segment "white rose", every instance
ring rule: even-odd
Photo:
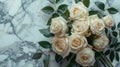
[[[91,30],[93,34],[97,34],[98,35],[102,33],[105,27],[104,24],[103,20],[99,19],[97,15],[93,15],[89,17],[90,23],[90,30]]]
[[[70,11],[70,18],[74,20],[84,20],[88,17],[88,13],[87,9],[82,2],[78,2],[80,3],[74,4],[72,5]]]
[[[71,52],[75,53],[79,51],[81,48],[86,47],[88,43],[87,42],[86,38],[85,37],[78,34],[72,34],[69,39],[69,43],[71,50]]]
[[[103,17],[103,20],[106,28],[112,27],[114,24],[113,17],[110,15],[106,15],[108,16]]]
[[[58,36],[64,36],[66,32],[67,28],[67,23],[66,25],[67,22],[64,18],[60,17],[55,17],[57,18],[53,18],[51,24],[50,28],[52,29],[50,29],[51,33],[52,33]]]
[[[60,55],[64,58],[65,57],[69,54],[70,48],[68,42],[68,37],[66,36],[62,37],[57,38],[59,37],[54,37],[53,40],[53,46],[52,44],[53,51],[54,51],[58,54]]]
[[[99,37],[95,39],[94,38],[93,44],[96,50],[96,51],[100,52],[101,50],[102,52],[104,48],[108,45],[109,41],[109,40],[105,34],[101,34],[100,37]]]
[[[87,32],[88,32],[89,26],[89,21],[87,20],[83,20],[81,21],[77,20],[73,22],[72,27],[72,33],[77,33],[83,35]]]
[[[84,48],[78,53],[76,58],[76,62],[83,66],[92,66],[95,62],[95,53],[94,52],[91,48],[87,47],[85,48]]]

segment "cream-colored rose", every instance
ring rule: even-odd
[[[113,17],[110,15],[106,15],[108,16],[103,17],[103,20],[106,28],[110,28],[110,27],[114,26],[114,24]]]
[[[66,36],[62,36],[64,37],[61,37],[57,38],[59,37],[54,37],[53,40],[53,46],[52,44],[53,51],[54,51],[58,54],[62,56],[63,58],[67,56],[69,54],[70,48],[69,44],[68,43],[68,37]]]
[[[83,35],[87,32],[88,32],[89,26],[89,21],[87,20],[83,20],[81,21],[77,20],[73,22],[72,27],[72,33],[77,33]]]
[[[76,62],[83,66],[92,66],[95,62],[95,53],[94,52],[91,48],[87,47],[85,48],[84,48],[78,53],[76,58]]]
[[[101,34],[100,37],[99,37],[95,39],[94,38],[93,44],[96,50],[96,51],[100,52],[101,50],[102,52],[104,48],[108,45],[109,41],[109,40],[105,34]]]
[[[100,35],[103,31],[105,27],[104,24],[103,20],[98,18],[98,16],[97,15],[93,15],[89,17],[90,23],[90,29],[94,35],[95,34]]]
[[[74,4],[72,5],[70,11],[70,18],[74,20],[83,20],[87,19],[88,15],[88,13],[87,9],[82,2],[78,2],[80,3]]]
[[[71,50],[71,52],[76,53],[82,48],[87,46],[88,42],[87,44],[87,41],[85,37],[78,34],[75,34],[75,33],[71,35],[69,39],[69,43]]]
[[[67,22],[64,18],[60,17],[55,17],[57,18],[53,18],[51,24],[50,28],[52,29],[50,29],[51,33],[52,33],[58,36],[64,36],[67,30],[67,23],[66,25]]]

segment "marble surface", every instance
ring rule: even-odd
[[[36,61],[31,58],[35,52],[44,52],[48,51],[44,49],[40,47],[39,48],[37,42],[43,40],[51,41],[50,40],[49,38],[45,38],[39,31],[39,29],[46,28],[46,24],[48,19],[50,16],[45,14],[41,11],[42,8],[47,5],[52,5],[46,0],[0,0],[0,67],[44,67],[42,60],[43,60],[44,56],[43,54],[42,58]],[[115,20],[116,24],[120,21],[120,9],[119,4],[120,6],[120,0],[108,0],[106,1],[110,1],[109,4],[105,1],[107,0],[99,0],[105,3],[107,7],[112,6],[119,10],[119,12],[113,16]],[[53,56],[50,61],[50,67],[58,67],[58,64],[55,62]],[[94,8],[98,8],[93,5],[95,5],[94,2],[98,0],[91,0],[91,4],[89,8],[89,9]],[[73,0],[66,0],[62,3],[65,3],[69,5],[75,1]],[[114,63],[113,61],[114,66],[118,64],[120,64],[120,61],[119,63],[114,61]],[[53,55],[54,57],[54,54],[50,54]],[[118,66],[119,67],[120,67],[120,65]]]

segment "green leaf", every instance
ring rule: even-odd
[[[92,10],[90,11],[89,12],[89,17],[91,15],[98,14],[100,12],[98,11]]]
[[[114,30],[116,29],[116,25],[114,25],[114,27],[113,25],[111,29]]]
[[[50,3],[54,4],[55,2],[55,0],[48,0]]]
[[[56,0],[56,4],[57,3],[61,0]]]
[[[77,67],[77,62],[76,64],[75,59],[74,59],[69,62],[71,63],[68,63],[66,67]]]
[[[55,59],[57,63],[63,59],[62,56],[61,56],[57,54],[55,55]]]
[[[51,22],[52,18],[49,18],[47,24],[49,27],[51,24]]]
[[[89,7],[90,4],[90,0],[83,0],[83,4],[87,7]]]
[[[113,31],[112,34],[114,37],[117,37],[118,33],[115,31]]]
[[[56,13],[55,12],[52,16],[52,18],[55,18],[60,16]]]
[[[120,42],[118,42],[115,46],[116,49],[120,44]]]
[[[111,50],[110,57],[111,62],[113,62],[114,58],[114,52],[112,51]]]
[[[107,34],[108,33],[108,29],[106,27],[105,29],[105,33]]]
[[[110,54],[110,50],[107,50],[105,53],[105,55],[109,55]]]
[[[62,17],[66,19],[67,20],[68,20],[70,13],[68,9],[67,9],[63,15],[62,13]]]
[[[117,38],[112,38],[112,42],[111,40],[112,43],[110,44],[115,44],[119,41],[118,40]]]
[[[119,47],[118,49],[115,50],[119,52],[120,50],[120,49]]]
[[[116,38],[112,38],[110,46],[112,48],[116,46],[118,41],[118,39]]]
[[[61,3],[65,0],[56,0],[56,3]]]
[[[95,3],[99,9],[104,10],[105,6],[103,2],[95,2]]]
[[[117,28],[120,28],[120,21],[117,26]]]
[[[56,13],[54,13],[51,17],[51,19],[50,17],[47,23],[48,27],[49,25],[50,27],[51,23],[52,18],[58,17],[60,16]]]
[[[99,67],[97,62],[95,62],[93,66],[94,67]]]
[[[110,14],[115,14],[119,11],[113,7],[107,9]]]
[[[95,52],[95,58],[99,58],[101,56],[99,52]]]
[[[119,61],[120,57],[119,59],[119,55],[120,54],[116,53],[116,60]]]
[[[47,29],[41,29],[39,30],[41,34],[42,33],[45,37],[51,37],[50,31]]]
[[[60,3],[61,3],[65,0],[47,0],[51,3],[53,4]]]
[[[44,59],[43,61],[44,65],[44,67],[49,67],[50,57],[50,55],[47,55]]]
[[[33,59],[40,59],[42,55],[42,53],[35,53],[32,58]]]
[[[67,9],[68,5],[64,4],[63,4],[58,7],[58,11],[64,13]]]
[[[42,11],[47,14],[51,14],[55,11],[54,10],[51,6],[47,6],[43,8],[42,7]]]
[[[75,58],[76,58],[76,55],[72,53],[70,53],[66,58],[68,60],[69,63],[67,64],[67,66],[64,67],[77,67],[77,63],[76,63]],[[71,60],[70,59],[71,59]],[[69,61],[70,61],[70,62]]]
[[[45,41],[42,41],[38,42],[41,47],[46,48],[51,48],[51,44],[49,42]]]
[[[77,3],[81,1],[82,0],[75,0],[75,3]]]

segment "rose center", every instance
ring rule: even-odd
[[[66,46],[62,43],[58,41],[55,43],[56,49],[57,49],[61,51],[64,51],[65,47]]]
[[[81,39],[77,38],[73,40],[73,46],[76,47],[80,46],[83,41]]]
[[[100,29],[102,25],[101,23],[97,23],[98,30],[99,29]]]
[[[51,27],[54,27],[51,29],[55,32],[59,31],[58,32],[60,31],[62,27],[61,28],[62,25],[58,23],[53,23],[55,24]]]
[[[82,55],[81,58],[83,60],[88,60],[89,59],[88,55]]]
[[[78,8],[74,8],[74,9],[73,11],[74,15],[78,13],[79,11],[79,9]]]

